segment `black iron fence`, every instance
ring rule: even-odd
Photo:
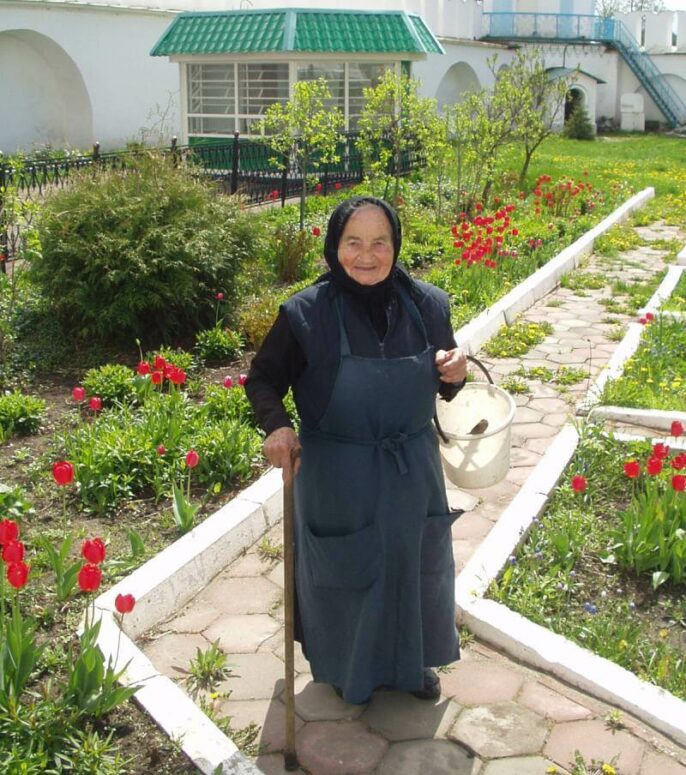
[[[86,169],[122,169],[135,167],[136,159],[152,150],[175,159],[194,162],[199,175],[217,182],[225,193],[242,195],[247,204],[253,206],[268,202],[280,201],[283,206],[288,198],[299,196],[304,182],[296,152],[280,157],[264,142],[250,138],[243,138],[236,132],[233,138],[211,143],[196,143],[181,146],[173,137],[170,147],[153,149],[143,148],[102,154],[97,143],[91,153],[57,158],[28,158],[15,165],[10,163],[0,164],[0,269],[5,272],[6,263],[16,257],[20,241],[19,227],[7,217],[7,190],[12,189],[13,195],[23,202],[40,199],[51,190],[69,185],[76,172]],[[325,194],[360,181],[363,176],[362,156],[357,146],[357,133],[350,132],[345,135],[337,150],[338,161],[318,164],[316,158],[305,173],[307,188]],[[399,161],[390,163],[388,173],[395,174],[395,164],[399,165],[398,174],[404,175],[423,165],[422,153],[418,150],[404,152]]]

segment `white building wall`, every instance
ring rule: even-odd
[[[151,58],[148,53],[174,17],[168,12],[148,12],[119,9],[16,2],[4,3],[0,15],[0,92],[4,118],[0,123],[0,149],[6,153],[46,142],[82,148],[98,141],[103,150],[123,146],[127,141],[141,139],[141,131],[161,122],[166,144],[179,130],[178,93],[179,89],[178,68],[165,58]],[[74,125],[70,118],[76,111],[71,97],[75,87],[67,81],[79,81],[79,73],[92,113],[92,125]],[[31,31],[42,36],[62,54],[47,60],[39,46],[31,52],[21,31]],[[73,62],[72,78],[65,77],[65,71],[50,73],[55,62],[66,63]],[[12,54],[20,56],[21,60],[14,60]],[[9,123],[6,117],[13,114]]]

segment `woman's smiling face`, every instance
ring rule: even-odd
[[[338,259],[346,274],[361,285],[374,285],[387,278],[393,265],[394,245],[391,226],[383,210],[373,205],[368,205],[356,210],[346,222],[338,247]]]

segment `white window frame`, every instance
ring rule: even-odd
[[[388,64],[398,76],[401,72],[402,61],[416,61],[420,57],[409,55],[403,55],[403,59],[384,60],[380,51],[375,57],[368,54],[347,54],[344,59],[337,53],[318,52],[317,54],[293,54],[286,60],[282,54],[253,54],[240,57],[217,55],[172,57],[172,61],[178,62],[180,68],[181,140],[182,144],[188,144],[189,136],[196,138],[233,138],[235,133],[199,135],[194,133],[190,135],[188,129],[189,117],[203,117],[204,114],[188,114],[188,65],[209,64],[234,64],[234,114],[210,114],[211,118],[224,117],[234,118],[237,128],[241,119],[261,118],[257,115],[239,113],[239,91],[238,64],[288,64],[289,96],[293,94],[293,86],[297,79],[297,67],[309,63],[335,62],[344,64],[344,105],[345,131],[349,130],[349,63]],[[257,134],[241,133],[241,137],[250,138],[260,138]]]

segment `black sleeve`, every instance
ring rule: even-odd
[[[450,310],[448,306],[445,314],[440,316],[437,326],[438,341],[436,343],[436,349],[450,350],[457,347],[450,319]],[[466,380],[456,383],[448,383],[441,381],[438,392],[442,399],[450,402],[464,386]]]
[[[306,364],[305,356],[290,327],[285,311],[281,308],[277,318],[252,362],[245,387],[247,397],[251,404],[258,422],[267,435],[278,428],[286,426],[292,427],[292,423],[283,403],[283,399],[289,388],[304,371]]]

